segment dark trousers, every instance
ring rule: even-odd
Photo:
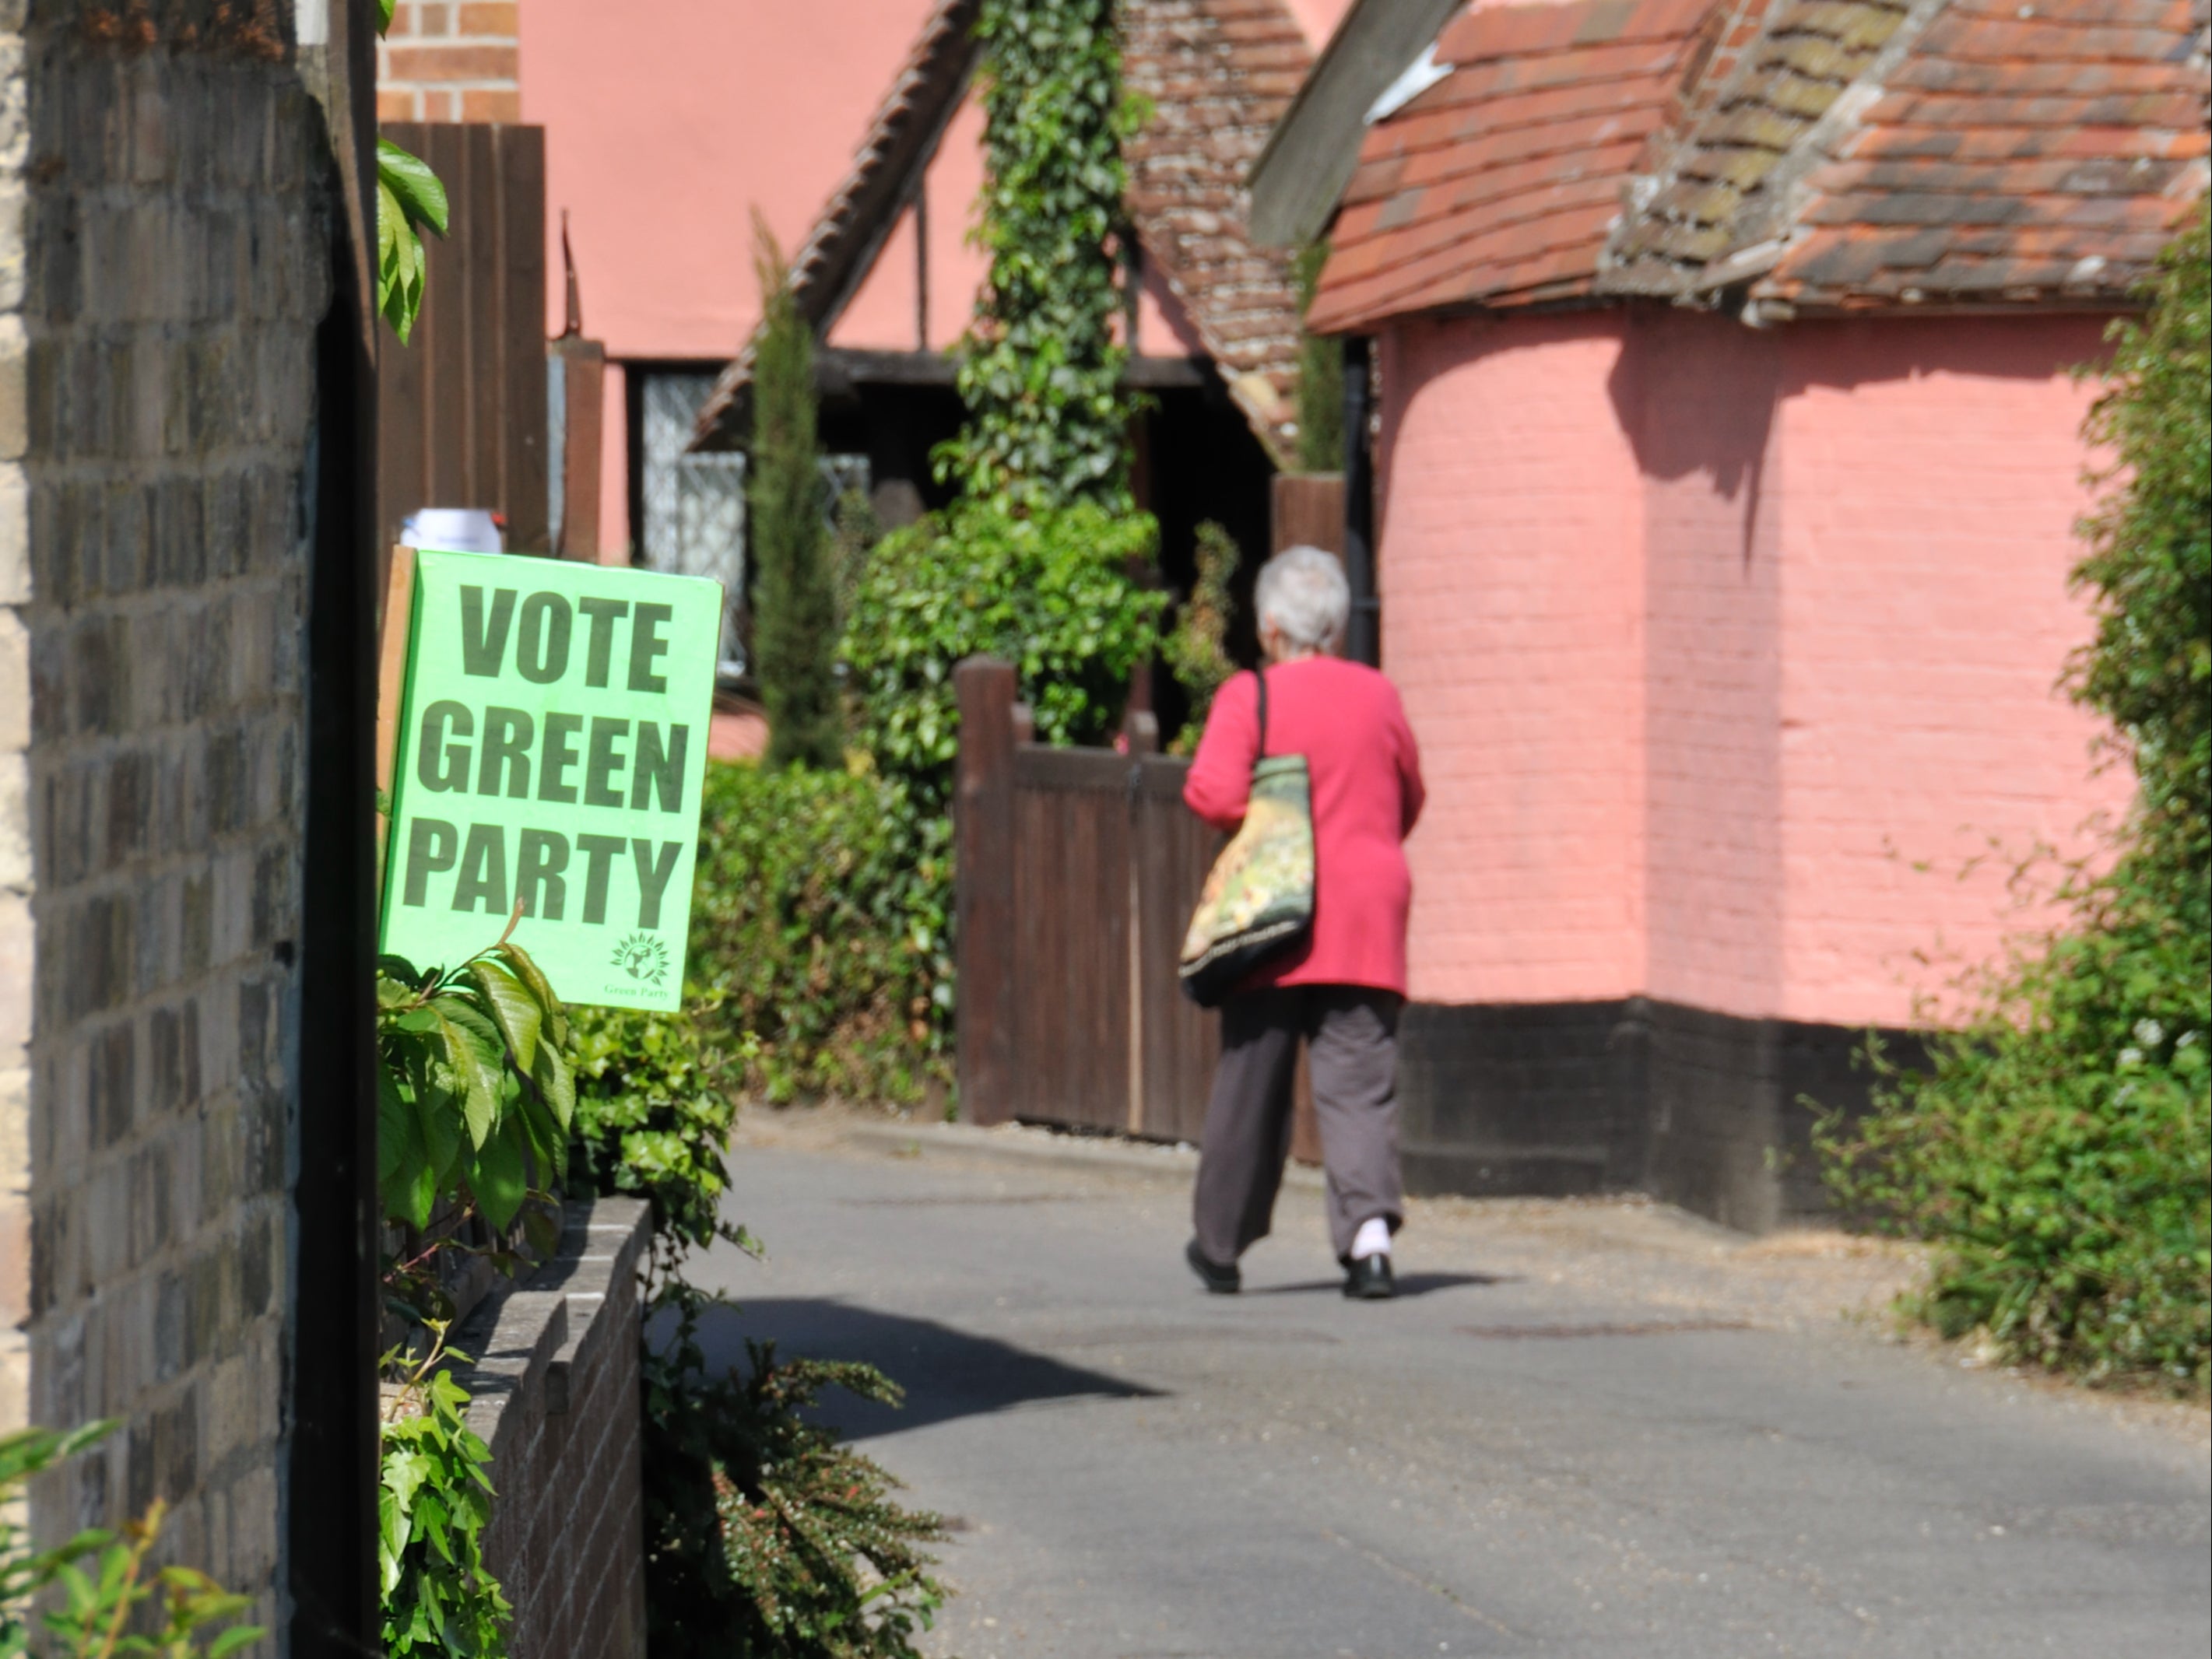
[[[1402,1218],[1395,1083],[1395,1032],[1401,999],[1394,994],[1360,987],[1316,985],[1263,989],[1230,998],[1222,1009],[1223,1050],[1207,1113],[1194,1202],[1196,1239],[1206,1257],[1225,1266],[1270,1231],[1272,1212],[1292,1139],[1295,1054],[1301,1036],[1308,1042],[1312,1090],[1327,1176],[1327,1201],[1332,1243],[1340,1259],[1346,1258],[1359,1225],[1371,1218],[1383,1217],[1395,1232]]]

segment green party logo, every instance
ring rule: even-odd
[[[631,979],[655,987],[661,985],[669,971],[670,952],[665,942],[657,935],[639,932],[629,935],[616,946],[611,964],[627,973]]]

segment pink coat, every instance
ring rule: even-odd
[[[1406,993],[1407,928],[1412,883],[1401,844],[1418,819],[1425,798],[1417,745],[1395,686],[1375,669],[1334,658],[1315,656],[1268,668],[1268,753],[1305,755],[1311,777],[1316,859],[1316,915],[1310,944],[1257,969],[1242,989],[1279,984],[1346,984]],[[1235,675],[1218,693],[1185,785],[1184,800],[1200,817],[1224,830],[1233,830],[1244,816],[1258,738],[1255,678],[1249,672]]]

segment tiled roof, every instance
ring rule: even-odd
[[[1442,31],[1434,56],[1453,73],[1369,131],[1333,233],[1333,249],[1310,320],[1322,331],[1345,329],[1384,316],[1470,303],[1528,303],[1589,294],[1608,227],[1620,210],[1620,186],[1669,112],[1711,0],[1571,0],[1570,3],[1496,6],[1461,13]]]
[[[1752,279],[1753,297],[1826,306],[2119,297],[2167,237],[2176,209],[2203,190],[2205,148],[2204,8],[2188,0],[1957,0],[1907,9],[1894,0],[1796,0],[1782,6],[1759,46],[1650,185],[1651,201],[1614,242],[1620,270],[1607,283],[1626,289],[1713,289]]]
[[[2144,275],[2183,209],[2205,191],[2208,143],[2204,0],[1950,1],[1890,75],[1860,88],[1872,103],[1833,137],[1815,132],[1809,148],[1817,154],[1787,250],[1756,292],[1802,304],[1849,305],[1898,300],[2038,301],[2051,297],[2120,298]]]
[[[981,0],[937,0],[880,106],[847,174],[829,198],[805,242],[791,259],[792,285],[800,315],[823,331],[857,289],[907,201],[909,182],[920,177],[963,94],[979,49],[972,35]],[[726,366],[698,413],[692,447],[711,448],[735,446],[753,362],[754,342],[749,338],[736,358]]]
[[[1379,260],[1362,249],[1384,241],[1380,221],[1407,187],[1392,128],[1418,128],[1464,70],[1370,132],[1316,308],[1316,325],[1341,329],[1443,304],[1510,305],[1551,298],[1633,294],[1693,297],[1731,289],[1761,302],[1850,308],[1917,303],[2118,303],[2207,180],[2206,0],[1724,0],[1707,15],[1696,48],[1679,59],[1641,158],[1619,164],[1620,145],[1605,148],[1607,179],[1595,178],[1595,148],[1553,153],[1543,184],[1555,207],[1539,254],[1520,199],[1468,214],[1463,234],[1437,248],[1419,286],[1380,287],[1376,272],[1406,260],[1402,241]],[[1631,63],[1581,86],[1553,122],[1588,125],[1655,106],[1651,72]],[[1427,142],[1426,170],[1495,168],[1472,131]],[[1448,26],[1438,56],[1456,55],[1497,12],[1474,11]],[[1506,68],[1526,72],[1557,63],[1562,48],[1529,45]],[[1587,18],[1620,0],[1584,0],[1556,13]],[[1518,88],[1474,94],[1492,109],[1520,95]],[[1371,208],[1358,193],[1372,173]]]
[[[1125,73],[1128,87],[1151,101],[1153,112],[1125,150],[1130,170],[1127,204],[1146,257],[1176,296],[1254,429],[1282,465],[1295,453],[1295,388],[1299,319],[1288,255],[1254,246],[1249,233],[1249,197],[1243,180],[1312,64],[1304,34],[1283,0],[1132,0],[1123,9]]]

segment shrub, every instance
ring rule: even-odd
[[[789,273],[764,222],[756,212],[756,267],[765,310],[754,371],[754,422],[748,494],[755,560],[754,636],[757,666],[769,727],[769,763],[835,767],[842,760],[842,706],[835,671],[837,605],[818,466],[811,330],[799,313],[789,288]]]
[[[2142,786],[2136,834],[2151,863],[2143,878],[2166,884],[2175,904],[2203,906],[2212,872],[2212,247],[2206,199],[2162,261],[2157,301],[2144,324],[2120,323],[2111,386],[2092,411],[2087,435],[2113,448],[2113,466],[2099,482],[2124,482],[2082,526],[2092,550],[2074,573],[2076,585],[2092,591],[2099,624],[2095,638],[2075,656],[2069,676],[2075,696],[2115,721]]]
[[[506,1659],[513,1609],[484,1561],[483,1545],[492,1520],[491,1452],[465,1421],[471,1397],[441,1365],[449,1356],[439,1326],[431,1349],[408,1369],[397,1399],[389,1404],[382,1419],[378,1558],[384,1651],[397,1659]]]
[[[967,655],[990,653],[1012,662],[1041,739],[1058,744],[1109,742],[1122,710],[1132,672],[1155,649],[1164,597],[1139,580],[1157,544],[1157,526],[1146,514],[1114,514],[1088,502],[1025,518],[969,502],[887,536],[876,547],[857,593],[843,647],[862,713],[860,730],[879,769],[908,785],[921,811],[936,815],[946,807],[957,745],[957,715],[951,671]]]
[[[720,1205],[729,1184],[726,1148],[735,1123],[743,1066],[758,1046],[742,1035],[733,1049],[722,1047],[725,1023],[719,998],[708,997],[677,1013],[592,1007],[569,1010],[576,1088],[568,1164],[568,1192],[574,1197],[623,1195],[645,1198],[653,1204],[657,1273],[672,1270],[676,1255],[721,1237],[744,1247],[743,1232],[720,1218]]]
[[[775,1102],[815,1095],[910,1104],[947,1081],[951,967],[946,935],[951,886],[949,834],[942,819],[919,816],[900,783],[869,775],[712,764],[708,772],[690,948],[691,977],[718,1001],[713,1020],[755,1039],[742,1067],[747,1087]]]
[[[0,1436],[0,1659],[103,1659],[125,1653],[160,1659],[218,1659],[255,1644],[266,1632],[258,1626],[236,1625],[218,1632],[209,1627],[233,1620],[251,1607],[250,1598],[228,1593],[206,1574],[181,1565],[156,1565],[169,1552],[160,1547],[168,1504],[159,1496],[118,1534],[100,1528],[80,1531],[56,1549],[39,1551],[22,1523],[29,1484],[107,1437],[119,1425],[109,1419],[64,1431],[21,1428]],[[52,1641],[34,1638],[33,1619],[40,1626]]]
[[[926,1629],[943,1597],[921,1547],[944,1536],[939,1516],[902,1509],[892,1498],[899,1484],[876,1463],[842,1443],[811,1415],[823,1389],[838,1386],[866,1399],[896,1404],[899,1390],[872,1366],[847,1363],[777,1359],[772,1345],[748,1344],[749,1372],[711,1376],[696,1336],[698,1316],[708,1301],[678,1281],[657,1308],[675,1316],[673,1339],[647,1359],[644,1455],[650,1650],[656,1659],[920,1659],[910,1640],[918,1625]]]
[[[696,1334],[702,1314],[722,1304],[685,1282],[680,1270],[690,1252],[719,1237],[750,1249],[752,1241],[720,1214],[733,1110],[726,1085],[735,1056],[718,1049],[714,1034],[724,1012],[709,1000],[678,1016],[596,1009],[574,1011],[577,1097],[569,1178],[580,1192],[644,1194],[653,1200],[655,1234],[646,1282],[642,1459],[649,1635],[654,1659],[731,1655],[744,1659],[919,1659],[908,1639],[943,1600],[921,1547],[943,1535],[937,1516],[901,1508],[891,1476],[812,1419],[820,1393],[831,1386],[894,1405],[899,1391],[874,1368],[855,1364],[779,1359],[770,1344],[749,1344],[747,1370],[710,1370]]]
[[[2212,675],[2212,416],[2205,208],[2166,257],[2148,320],[2119,327],[2109,391],[2092,413],[2088,435],[2114,445],[2120,488],[2084,526],[2093,545],[2075,579],[2094,592],[2100,630],[2069,670],[2076,696],[2113,719],[2142,784],[2137,804],[2107,873],[2075,872],[2060,893],[2069,921],[1966,982],[1970,1015],[1962,1028],[1936,1035],[1925,1070],[1879,1069],[1872,1114],[1854,1126],[1831,1117],[1820,1134],[1831,1186],[1847,1205],[1937,1245],[1929,1284],[1907,1305],[1949,1336],[1981,1328],[2002,1356],[2102,1380],[2146,1376],[2203,1394],[2212,1379],[2212,925],[2206,686]]]
[[[1170,745],[1171,753],[1193,754],[1218,690],[1237,670],[1224,645],[1234,605],[1230,589],[1240,557],[1240,549],[1224,527],[1210,520],[1197,526],[1195,555],[1196,580],[1172,630],[1163,642],[1162,657],[1189,698],[1189,717]]]

